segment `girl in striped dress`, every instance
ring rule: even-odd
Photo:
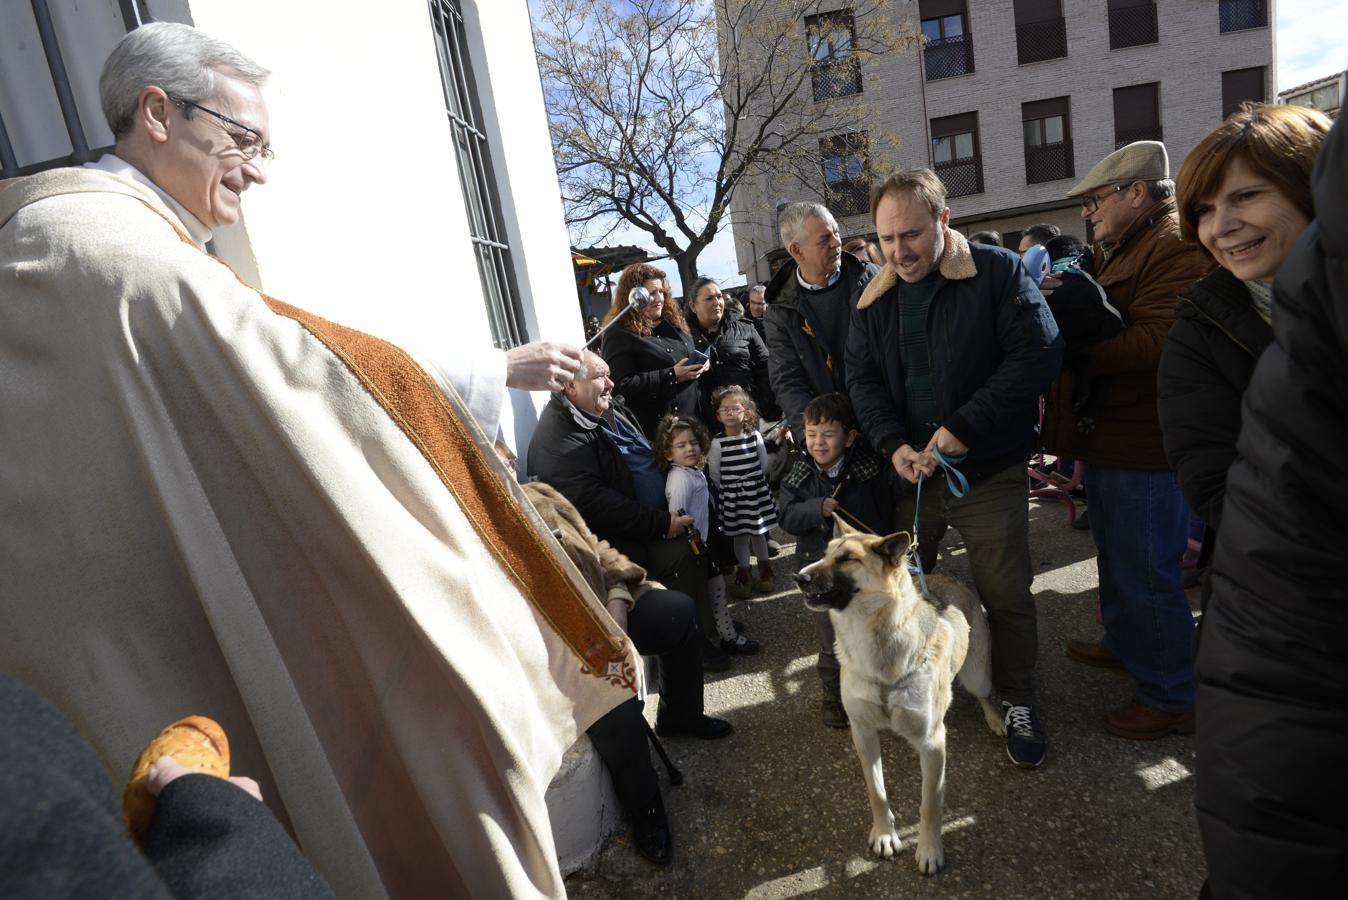
[[[769,594],[773,588],[773,571],[768,556],[767,535],[777,521],[775,506],[766,478],[767,452],[762,436],[757,430],[758,414],[752,399],[742,387],[731,385],[718,389],[712,395],[712,409],[723,432],[713,440],[708,467],[710,477],[718,492],[718,510],[723,531],[733,539],[737,567],[733,594],[738,598],[748,598],[752,589]],[[751,580],[750,551],[758,561],[758,578]]]

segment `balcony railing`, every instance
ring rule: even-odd
[[[969,160],[949,164],[937,165],[934,169],[945,185],[948,197],[958,197],[981,193],[984,191],[981,158],[976,157]]]
[[[974,60],[972,38],[970,33],[927,41],[923,49],[925,76],[928,81],[972,73],[974,69]]]
[[[1158,39],[1157,9],[1154,2],[1134,6],[1109,8],[1110,50],[1157,43]]]
[[[1067,46],[1065,18],[1059,18],[1018,25],[1016,29],[1018,64],[1023,65],[1034,62],[1067,57]]]
[[[1069,140],[1060,143],[1036,147],[1025,147],[1027,185],[1074,177],[1074,165],[1072,144]]]
[[[862,92],[859,62],[853,55],[839,59],[833,59],[815,64],[811,72],[814,101],[853,95]]]
[[[1116,130],[1116,144],[1115,149],[1121,148],[1127,144],[1142,140],[1149,140],[1162,141],[1162,130],[1159,124],[1148,126],[1126,130]]]
[[[1269,22],[1268,0],[1219,0],[1219,29],[1221,33],[1226,33],[1267,26]]]

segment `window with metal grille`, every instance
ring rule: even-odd
[[[857,94],[862,90],[859,62],[853,51],[855,40],[854,18],[850,10],[842,10],[806,17],[807,37],[811,61],[811,73],[814,101]]]
[[[867,213],[869,208],[870,175],[867,149],[868,139],[866,132],[858,132],[827,137],[820,140],[820,150],[825,186],[825,201],[837,217]]]
[[[1061,7],[1061,0],[1014,0],[1018,65],[1067,57],[1067,43],[1065,23]]]
[[[969,29],[965,0],[919,0],[919,13],[924,40],[923,59],[925,78],[929,81],[971,73],[975,70],[972,37]]]
[[[451,129],[470,233],[494,341],[497,347],[514,347],[527,341],[524,317],[515,280],[515,273],[501,215],[497,185],[493,171],[489,138],[483,130],[481,108],[464,29],[464,21],[458,0],[428,0],[448,117]]]
[[[1157,43],[1159,39],[1156,4],[1147,0],[1109,0],[1108,5],[1110,46],[1110,50]]]
[[[948,197],[957,197],[983,192],[983,178],[978,137],[977,112],[931,119],[933,168],[945,184]]]
[[[1022,103],[1022,112],[1027,184],[1040,183],[1074,176],[1074,164],[1070,130],[1069,97]]]
[[[1154,82],[1113,89],[1113,96],[1116,149],[1139,140],[1163,140],[1159,111],[1159,83]]]
[[[1263,27],[1269,24],[1268,0],[1219,0],[1219,28],[1221,33],[1225,33]]]
[[[1243,102],[1250,101],[1262,102],[1266,100],[1265,79],[1265,67],[1249,68],[1222,72],[1222,115],[1223,119],[1238,109]]]

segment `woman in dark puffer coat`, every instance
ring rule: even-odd
[[[702,396],[697,381],[709,368],[709,364],[690,364],[688,358],[695,348],[683,315],[674,301],[664,271],[648,264],[636,263],[624,269],[614,293],[613,305],[605,317],[605,324],[622,315],[622,320],[605,334],[601,355],[609,365],[615,393],[619,394],[648,439],[653,440],[659,419],[667,413],[698,416],[701,411]],[[641,285],[651,294],[651,303],[644,309],[625,314],[630,291]]]
[[[1180,294],[1175,323],[1167,337],[1158,372],[1158,405],[1166,455],[1188,504],[1207,526],[1199,566],[1205,568],[1215,547],[1228,469],[1235,458],[1242,397],[1260,355],[1273,339],[1271,320],[1271,280],[1296,239],[1314,215],[1309,176],[1331,121],[1318,112],[1298,106],[1251,104],[1232,114],[1189,153],[1177,177],[1177,201],[1183,237],[1201,244],[1220,267]],[[1230,252],[1256,241],[1254,249]]]
[[[1312,179],[1317,218],[1296,243],[1274,281],[1274,344],[1262,355],[1247,389],[1236,461],[1229,472],[1208,606],[1197,658],[1198,696],[1197,809],[1213,897],[1344,897],[1348,890],[1348,518],[1348,482],[1342,455],[1348,444],[1348,191],[1348,137],[1340,120],[1325,142]]]
[[[732,310],[726,308],[725,298],[716,282],[709,278],[698,278],[688,295],[688,324],[696,349],[711,356],[711,369],[699,379],[707,426],[715,433],[720,427],[711,411],[710,397],[718,387],[734,384],[747,390],[757,405],[760,416],[768,421],[780,417],[769,384],[767,348],[754,326]]]

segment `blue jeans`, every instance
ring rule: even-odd
[[[1118,469],[1086,464],[1086,488],[1091,530],[1098,554],[1100,604],[1105,633],[1101,646],[1121,659],[1126,669],[1138,681],[1134,701],[1165,711],[1187,711],[1193,709],[1195,686],[1192,664],[1193,618],[1181,581],[1181,558],[1186,548],[1189,529],[1189,512],[1172,473]]]

